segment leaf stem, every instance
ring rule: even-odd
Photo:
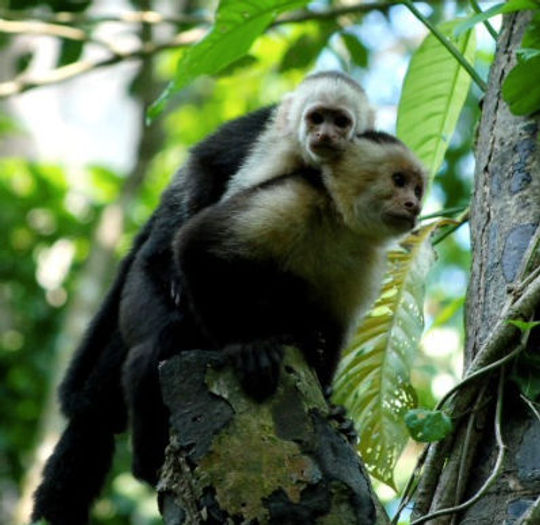
[[[400,0],[400,2],[408,8],[414,16],[420,20],[441,43],[454,57],[458,62],[467,72],[478,86],[484,93],[487,89],[487,85],[474,68],[465,58],[451,41],[433,24],[417,9],[411,0]]]
[[[488,20],[484,20],[483,23],[487,30],[495,41],[499,37],[497,32]],[[474,11],[479,14],[483,13],[483,12],[478,3],[476,0],[470,0],[471,5]]]
[[[447,237],[453,233],[466,222],[469,220],[470,207],[467,207],[461,214],[460,216],[456,218],[457,223],[451,226],[443,233],[433,240],[432,245],[435,246],[441,242]]]
[[[433,214],[423,215],[417,219],[420,221],[440,217],[446,217],[463,211],[467,208],[464,206],[459,206],[455,207],[452,207],[440,210],[440,211],[432,213]]]

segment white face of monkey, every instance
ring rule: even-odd
[[[311,105],[307,105],[302,115],[299,130],[300,140],[307,154],[314,162],[319,164],[323,160],[332,158],[343,150],[348,141],[352,140],[356,127],[356,118],[353,112],[346,107],[333,106],[316,103]]]
[[[319,166],[323,162],[338,155],[352,139],[355,135],[373,127],[374,116],[364,91],[351,80],[347,81],[340,77],[329,74],[312,78],[308,77],[294,92],[285,97],[280,106],[277,122],[284,123],[285,132],[296,136],[304,159],[309,165]]]
[[[346,225],[357,233],[383,239],[398,236],[412,229],[420,212],[425,183],[425,173],[420,163],[405,145],[388,135],[373,133],[374,137],[383,138],[384,140],[370,138],[370,134],[355,139],[335,162],[329,161],[324,170],[325,182]]]

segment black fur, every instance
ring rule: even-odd
[[[311,286],[305,279],[286,270],[275,260],[249,257],[250,247],[231,230],[231,219],[250,206],[250,196],[260,191],[270,191],[288,179],[299,178],[318,192],[326,192],[317,171],[311,169],[273,179],[205,209],[181,228],[175,241],[175,259],[179,267],[183,286],[190,311],[201,330],[201,336],[206,339],[206,347],[224,350],[232,358],[244,388],[253,398],[261,400],[275,392],[284,345],[291,344],[302,349],[309,363],[316,371],[323,387],[330,384],[339,356],[344,332],[344,328],[315,296]],[[235,239],[235,245],[246,248],[223,253],[219,250],[223,239]]]
[[[378,144],[403,144],[398,138],[385,132],[372,130],[369,130],[357,135],[357,137],[369,140]]]
[[[135,240],[131,251],[122,262],[115,280],[100,309],[91,323],[73,359],[60,389],[60,403],[70,422],[44,469],[44,478],[36,493],[32,519],[46,518],[52,525],[81,525],[86,523],[90,505],[99,492],[109,469],[114,447],[113,434],[125,430],[128,411],[133,432],[134,461],[133,466],[135,475],[153,484],[157,481],[157,472],[162,463],[168,432],[167,413],[161,399],[156,369],[160,360],[183,348],[194,348],[206,341],[184,307],[177,274],[172,261],[171,242],[174,234],[185,221],[221,197],[229,179],[238,169],[255,141],[266,125],[273,110],[271,105],[223,125],[218,131],[193,148],[187,164],[181,168],[162,197],[160,205]]]

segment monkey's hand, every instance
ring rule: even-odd
[[[328,404],[329,409],[328,416],[328,420],[335,423],[338,429],[353,446],[358,442],[358,437],[353,420],[347,417],[346,409],[341,405],[332,404],[331,398],[333,391],[332,387],[329,386],[324,389],[324,396]]]
[[[237,344],[231,344],[225,347],[225,353],[232,362],[238,375],[240,383],[248,395],[258,401],[262,401],[274,393],[277,387],[281,363],[283,356],[283,346],[276,341],[272,340],[260,340],[252,342]]]

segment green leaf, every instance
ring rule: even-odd
[[[471,78],[455,59],[433,35],[429,34],[411,59],[404,83],[398,110],[397,125],[397,134],[420,158],[433,177],[440,167],[454,131],[471,83]],[[453,42],[467,60],[474,61],[476,42],[474,32],[469,32]],[[440,30],[450,38],[456,21],[441,25]]]
[[[540,398],[540,355],[536,354],[531,351],[525,351],[519,355],[515,362],[510,378],[518,387],[522,394],[532,401],[534,401]]]
[[[215,74],[247,53],[255,39],[261,34],[277,15],[285,11],[302,7],[307,4],[309,0],[221,0],[217,10],[215,24],[209,33],[199,42],[187,50],[179,61],[175,78],[148,110],[148,118],[152,119],[161,113],[171,96],[186,86],[198,76],[205,74]]]
[[[512,113],[516,115],[527,115],[540,110],[540,83],[538,79],[540,78],[540,56],[536,55],[531,58],[523,60],[519,63],[510,71],[505,80],[502,87],[502,94],[504,99],[509,106]]]
[[[516,56],[519,63],[525,63],[533,58],[540,57],[540,49],[528,48],[521,48],[516,51]]]
[[[455,28],[454,33],[456,37],[473,28],[477,24],[495,16],[500,14],[504,14],[520,10],[533,9],[538,9],[540,6],[539,2],[535,0],[510,0],[507,2],[498,4],[493,6],[482,13],[475,14],[459,24]]]
[[[220,77],[224,76],[228,76],[241,70],[252,66],[259,61],[256,56],[248,54],[243,56],[237,60],[233,62],[221,70],[216,75]]]
[[[540,321],[535,321],[527,322],[520,320],[508,320],[507,322],[512,325],[516,327],[523,333],[525,333],[531,330],[537,326],[540,326]]]
[[[350,345],[344,352],[335,380],[335,402],[346,406],[360,437],[359,448],[370,474],[394,488],[393,473],[395,465],[408,438],[408,432],[403,420],[404,414],[416,405],[416,394],[410,382],[410,371],[424,325],[423,306],[425,278],[434,257],[429,238],[438,223],[424,227],[407,237],[402,244],[402,249],[391,252],[388,259],[389,265],[379,298],[361,323]]]
[[[33,57],[33,53],[31,52],[25,52],[17,56],[15,62],[15,70],[17,74],[19,74],[25,71],[29,65]]]
[[[438,314],[433,320],[431,324],[431,328],[445,326],[456,313],[464,306],[465,302],[465,296],[461,296],[452,300],[442,308]]]
[[[540,11],[537,11],[533,18],[529,24],[525,33],[521,44],[522,48],[540,49]]]
[[[432,442],[441,440],[451,432],[452,428],[452,421],[443,411],[434,411],[423,409],[414,409],[408,411],[404,419],[411,436],[415,440],[421,442]]]
[[[291,45],[285,54],[279,67],[279,71],[282,72],[297,68],[302,69],[307,68],[320,54],[327,44],[330,37],[338,27],[333,21],[320,23],[316,34],[303,34]]]
[[[348,33],[343,33],[341,36],[346,47],[354,64],[355,64],[361,67],[367,67],[368,63],[369,54],[366,48],[360,40],[355,35]]]
[[[84,42],[80,41],[68,40],[63,40],[61,45],[61,49],[60,54],[57,60],[57,65],[58,67],[67,65],[79,60],[83,52]]]

